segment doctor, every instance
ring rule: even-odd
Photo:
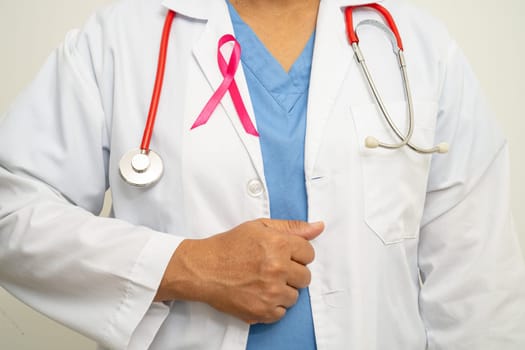
[[[483,100],[478,84],[460,51],[441,24],[400,1],[386,0],[380,3],[392,13],[404,41],[414,106],[413,143],[425,148],[446,140],[451,146],[448,154],[424,155],[406,147],[395,150],[365,147],[368,135],[386,142],[399,142],[380,113],[346,37],[344,8],[368,2],[357,0],[292,1],[156,0],[122,0],[93,16],[82,30],[69,33],[32,83],[0,120],[0,285],[33,308],[97,341],[103,349],[453,349],[523,349],[525,345],[525,272],[509,210],[508,146]],[[132,187],[119,176],[119,159],[140,142],[154,82],[161,32],[168,9],[177,13],[171,31],[163,90],[150,147],[163,158],[164,172],[158,183],[148,187]],[[391,117],[403,132],[409,128],[406,116],[407,105],[399,68],[385,33],[371,26],[360,27],[360,44]],[[231,63],[231,41],[218,52],[218,42],[226,33],[234,36],[242,51],[241,62],[233,77],[249,119],[239,116],[239,100],[229,88],[204,124],[192,129],[201,111],[226,78],[218,63],[218,55]],[[97,217],[107,188],[113,192],[112,218]],[[355,23],[382,17],[375,11],[360,8],[353,15]],[[257,133],[248,133],[245,125],[252,124]]]

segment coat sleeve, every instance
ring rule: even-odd
[[[101,64],[101,32],[99,19],[95,16],[83,31],[70,32],[62,46],[53,53],[34,81],[0,119],[0,285],[20,300],[49,317],[99,342],[101,346],[113,349],[125,349],[136,334],[140,334],[140,348],[147,348],[168,312],[168,306],[153,301],[167,263],[182,239],[114,219],[98,217],[107,185],[107,174],[109,151],[108,113],[104,110],[97,73],[98,69],[111,69]]]
[[[485,103],[478,84],[465,59],[456,45],[452,43],[443,67],[444,73],[436,135],[440,140],[450,140],[450,153],[446,155],[437,155],[433,157],[419,245],[419,266],[421,275],[420,310],[428,332],[428,350],[476,349],[481,350],[497,349],[516,350],[525,349],[525,271],[519,243],[513,227],[510,206],[508,147]]]

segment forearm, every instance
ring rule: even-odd
[[[120,220],[97,217],[83,209],[70,204],[43,184],[31,179],[13,175],[0,167],[0,196],[2,203],[0,210],[0,283],[14,295],[35,309],[60,322],[111,348],[123,348],[151,305],[166,265],[181,239],[129,224]]]

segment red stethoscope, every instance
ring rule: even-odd
[[[441,143],[434,147],[428,149],[419,147],[411,143],[414,126],[413,105],[403,51],[403,44],[397,27],[389,11],[381,5],[375,4],[368,4],[346,7],[345,12],[346,27],[348,38],[360,66],[381,112],[388,124],[400,141],[396,143],[384,143],[371,136],[367,137],[365,141],[366,148],[379,148],[396,149],[407,146],[419,153],[427,154],[434,153],[445,153],[449,150],[447,143]],[[381,29],[389,36],[398,59],[403,80],[408,112],[408,130],[404,134],[394,123],[375,85],[359,46],[359,39],[356,30],[363,25],[372,25]],[[119,164],[120,174],[124,181],[132,186],[143,187],[154,184],[163,176],[163,162],[159,155],[149,148],[156,117],[163,84],[170,31],[175,15],[175,11],[169,10],[165,22],[161,42],[155,83],[147,119],[140,148],[129,151],[121,159]],[[247,133],[257,137],[258,134],[247,112],[234,79],[240,60],[240,45],[232,35],[228,34],[220,38],[218,45],[218,66],[225,79],[214,93],[193,125],[192,129],[205,124],[225,94],[229,92],[243,127]],[[371,19],[365,20],[354,27],[353,18],[353,10],[365,7],[378,11],[384,18],[387,24]],[[224,58],[221,52],[221,47],[233,41],[233,48],[228,63]]]

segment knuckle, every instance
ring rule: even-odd
[[[290,232],[293,232],[300,229],[302,227],[302,223],[301,221],[293,220],[288,220],[287,223],[288,227],[290,230]]]
[[[306,270],[307,272],[307,281],[306,281],[309,286],[312,280],[312,274],[310,270],[310,269],[307,268]]]
[[[277,309],[276,307],[272,314],[272,318],[271,322],[275,322],[283,318],[285,315],[287,311],[284,307],[278,307]]]
[[[277,321],[284,317],[286,313],[286,308],[282,306],[275,306],[280,304],[277,304],[274,298],[268,298],[268,296],[260,296],[260,298],[249,305],[247,312],[247,316],[244,317],[245,321],[251,324],[256,323],[272,323]],[[296,296],[295,294],[294,305],[299,296],[298,291]]]
[[[272,310],[268,310],[270,311],[262,317],[261,316],[260,322],[263,323],[267,324],[274,323],[278,321],[284,317],[286,313],[286,309],[282,307],[277,307]]]
[[[309,286],[310,285],[312,276],[311,277],[311,272],[308,268],[303,266],[300,269],[296,271],[293,279],[291,280],[293,281],[292,286],[295,288],[305,288]]]
[[[274,283],[267,283],[265,287],[260,290],[259,298],[261,303],[262,303],[267,306],[272,305],[276,305],[278,301],[278,299],[282,292],[281,288],[276,284]]]
[[[315,257],[315,251],[312,245],[308,242],[303,242],[305,243],[303,247],[302,246],[302,251],[304,258],[305,263],[308,264],[314,261]]]
[[[308,286],[309,284],[310,286],[312,276],[311,273],[311,271],[307,268],[304,269],[303,284],[303,288]]]
[[[276,252],[280,252],[280,251],[284,245],[288,244],[286,239],[284,239],[282,235],[275,231],[270,229],[265,232],[259,236],[259,242],[260,246],[265,248],[268,255],[275,255]]]
[[[287,246],[290,244],[287,236],[277,233],[279,232],[274,232],[274,234],[267,235],[268,239],[268,242],[275,248],[279,248]]]
[[[267,291],[267,295],[270,301],[272,301],[272,303],[275,303],[279,297],[281,294],[282,296],[282,288],[279,286],[275,284],[271,286],[270,286]]]
[[[273,244],[273,251],[279,256],[289,259],[291,255],[291,247],[290,243],[288,239],[284,239],[279,237],[280,238],[275,239],[274,243]]]
[[[258,301],[260,302],[255,302],[251,304],[249,311],[250,314],[253,315],[253,318],[259,320],[267,316],[269,312],[269,309],[266,303],[262,301]]]
[[[314,261],[315,257],[315,250],[311,243],[308,242],[308,244],[307,248],[309,252],[309,254],[308,258],[309,262],[310,262]]]
[[[274,259],[272,259],[272,260],[265,263],[263,267],[263,273],[267,276],[271,277],[273,279],[282,277],[285,273],[285,269],[284,265],[281,261]]]
[[[293,291],[291,293],[291,305],[289,306],[292,306],[296,304],[299,298],[299,291],[297,289],[293,289]]]

